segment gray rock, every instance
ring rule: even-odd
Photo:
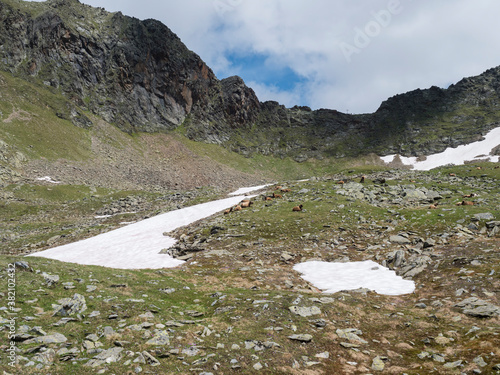
[[[478,365],[478,366],[483,367],[487,366],[487,364],[481,356],[477,356],[479,357],[474,358],[473,362]]]
[[[308,334],[295,334],[287,337],[289,338],[289,339],[302,342],[308,342],[312,341],[312,335]]]
[[[454,305],[456,307],[463,309],[463,313],[470,316],[481,318],[485,318],[492,317],[500,315],[500,307],[499,307],[488,302],[477,298],[478,297],[472,297],[464,300]]]
[[[184,349],[181,352],[181,354],[183,354],[189,357],[196,356],[200,351],[200,349],[199,348],[195,346],[191,346],[191,347]]]
[[[448,368],[446,369],[451,369],[456,368],[462,365],[462,360],[457,360],[459,361],[452,362],[448,362],[443,365],[443,367]]]
[[[254,363],[253,368],[258,371],[262,369],[263,367],[261,363],[259,362],[255,364]]]
[[[58,283],[60,279],[61,278],[57,275],[53,275],[43,272],[42,275],[43,276],[45,281],[49,287],[51,287]]]
[[[290,308],[288,309],[293,313],[303,317],[306,317],[314,315],[321,314],[321,311],[317,306],[307,307],[294,306],[296,305],[288,307]]]
[[[384,357],[376,356],[373,360],[372,362],[371,369],[375,371],[383,371],[385,367],[385,364],[383,358]]]
[[[14,264],[17,269],[20,269],[26,271],[32,271],[32,269],[26,261],[16,261]]]
[[[118,362],[122,357],[122,352],[124,349],[120,347],[116,347],[103,351],[86,363],[85,366],[93,367],[97,367],[106,363]]]
[[[142,354],[147,364],[148,364],[154,367],[155,366],[159,366],[161,363],[153,356],[148,352],[147,351],[143,351]]]
[[[295,255],[289,253],[285,251],[281,253],[281,256],[280,256],[283,261],[287,262],[293,259],[294,259]]]
[[[487,228],[491,229],[492,228],[496,227],[500,227],[500,221],[491,221],[486,223]]]
[[[472,309],[467,309],[467,308],[463,310],[463,313],[470,316],[481,318],[487,318],[496,316],[500,315],[500,308],[494,305],[490,304],[484,306],[480,306]]]
[[[146,344],[151,345],[157,345],[161,346],[168,345],[170,344],[168,332],[166,331],[159,331],[158,333],[154,335],[154,337],[147,341]]]
[[[473,218],[479,221],[493,220],[495,218],[493,214],[488,212],[486,213],[479,213],[474,215]]]
[[[389,240],[390,242],[398,244],[411,244],[411,241],[407,238],[403,236],[399,235],[392,235]]]
[[[433,360],[437,362],[443,363],[445,362],[445,358],[442,355],[438,354],[433,354],[432,357]]]
[[[427,195],[422,191],[417,189],[405,189],[403,195],[407,200],[424,200],[428,199]]]
[[[423,247],[426,248],[432,247],[436,245],[436,241],[433,239],[429,238],[425,240],[423,244]]]
[[[54,333],[54,334],[38,337],[23,342],[27,344],[36,343],[48,344],[55,343],[63,343],[67,341],[67,339],[63,334],[59,333]]]
[[[426,194],[427,199],[435,201],[435,200],[439,200],[443,198],[440,193],[430,190],[424,193]]]
[[[51,365],[54,361],[56,357],[56,353],[53,349],[49,349],[45,351],[40,353],[37,353],[33,358],[34,361],[40,362],[45,365]]]
[[[349,328],[347,329],[338,329],[337,328],[336,333],[339,337],[340,338],[349,340],[350,342],[354,342],[353,341],[358,343],[367,344],[368,342],[360,337],[358,336],[362,334],[362,331],[359,330],[354,328]]]
[[[104,338],[109,338],[114,335],[116,335],[116,333],[114,329],[110,326],[105,326],[103,330],[102,336],[106,337]]]
[[[85,298],[81,295],[76,292],[72,298],[65,298],[58,301],[59,305],[55,308],[53,316],[65,316],[79,314],[83,313],[87,308]]]

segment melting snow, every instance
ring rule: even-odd
[[[98,265],[108,267],[124,269],[140,269],[149,268],[153,269],[175,267],[185,262],[173,258],[166,254],[158,254],[163,249],[168,248],[177,242],[174,238],[164,236],[163,232],[168,232],[215,214],[240,202],[244,196],[240,195],[192,206],[158,215],[94,237],[28,255],[87,265]],[[258,186],[253,188],[245,188],[247,193],[262,188]]]
[[[229,194],[230,196],[235,195],[243,195],[253,191],[259,190],[268,186],[270,185],[259,185],[261,186],[249,187],[244,187],[237,190],[236,191]]]
[[[60,181],[56,181],[54,180],[49,176],[45,176],[43,177],[37,178],[38,181],[43,181],[55,184],[57,184],[61,183]]]
[[[426,157],[426,160],[418,161],[416,157],[404,157],[397,155],[387,155],[380,158],[386,163],[392,162],[396,156],[399,156],[404,165],[412,165],[415,170],[429,170],[438,167],[451,164],[456,165],[460,165],[468,161],[488,160],[492,162],[500,162],[500,157],[490,155],[491,151],[496,147],[500,145],[500,127],[499,127],[492,130],[484,136],[484,140],[465,145],[461,145],[455,148],[449,148],[441,153],[430,155]]]
[[[366,288],[385,295],[399,295],[412,293],[415,289],[415,285],[413,281],[403,279],[402,277],[396,275],[395,271],[390,270],[372,261],[368,260],[359,262],[333,263],[318,261],[312,261],[296,264],[293,269],[303,274],[302,277],[309,282],[326,293],[335,293],[344,290],[353,290],[361,288]]]

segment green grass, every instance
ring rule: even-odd
[[[2,92],[0,99],[0,105],[2,126],[0,128],[0,138],[30,158],[45,158],[52,160],[63,158],[71,160],[83,160],[89,158],[91,154],[90,132],[77,127],[70,122],[55,116],[55,111],[68,105],[66,99],[43,86],[36,85],[20,79],[14,78],[5,72],[0,72],[0,85]]]

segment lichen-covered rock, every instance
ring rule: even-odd
[[[56,305],[54,311],[54,316],[64,316],[75,315],[83,313],[87,308],[85,297],[80,294],[76,293],[72,298],[65,298],[58,301],[59,305]]]

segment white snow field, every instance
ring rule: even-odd
[[[325,293],[335,293],[344,290],[353,290],[361,288],[366,288],[374,291],[379,294],[390,295],[399,295],[412,293],[415,289],[415,285],[413,281],[404,279],[396,275],[395,271],[390,270],[373,261],[368,260],[366,261],[339,263],[335,263],[319,261],[310,261],[297,264],[292,268],[301,273],[303,278]]]
[[[43,257],[73,263],[88,265],[95,265],[123,269],[154,269],[175,267],[185,262],[176,259],[166,254],[159,254],[160,251],[175,244],[176,240],[163,234],[212,215],[238,203],[245,197],[241,195],[205,203],[172,211],[149,218],[94,237],[27,255],[30,256]],[[258,190],[263,186],[258,186],[253,188],[244,188],[246,193]]]
[[[241,188],[229,194],[230,196],[237,195],[243,195],[253,191],[259,190],[268,186],[270,185],[261,185],[259,186],[251,187],[247,187]]]
[[[461,145],[455,148],[449,148],[441,153],[430,155],[426,157],[426,160],[418,161],[416,157],[404,157],[397,155],[387,155],[380,158],[386,163],[392,162],[396,156],[399,156],[403,164],[412,166],[416,170],[429,170],[434,168],[451,164],[456,165],[460,165],[468,161],[488,160],[492,162],[500,162],[500,157],[490,155],[490,152],[496,147],[500,145],[500,127],[499,127],[492,130],[484,136],[484,140],[465,145]]]

